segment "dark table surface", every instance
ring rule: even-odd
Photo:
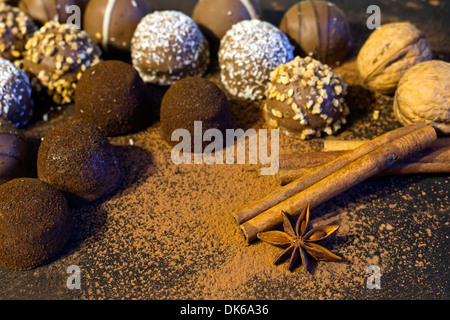
[[[352,257],[348,264],[319,264],[315,276],[306,275],[300,270],[293,274],[286,272],[285,265],[274,267],[269,254],[277,252],[261,243],[246,246],[230,213],[250,200],[259,198],[278,186],[274,177],[260,177],[254,166],[237,166],[232,168],[188,166],[176,168],[170,162],[170,150],[159,137],[159,125],[157,121],[143,132],[110,139],[117,147],[125,180],[121,191],[104,200],[72,210],[77,222],[73,237],[61,256],[41,267],[27,271],[14,271],[0,268],[0,299],[290,299],[449,299],[449,174],[397,176],[371,178],[317,208],[320,221],[339,221],[343,224],[336,240],[332,241],[333,251]],[[382,23],[397,21],[410,21],[425,33],[432,47],[435,59],[450,61],[450,1],[440,0],[391,1],[357,0],[335,0],[336,4],[346,11],[354,39],[354,47],[350,59],[338,69],[350,83],[356,76],[354,57],[371,31],[365,27],[367,6],[375,4],[381,8]],[[337,139],[369,139],[400,126],[392,114],[392,97],[372,94],[356,85],[350,85],[348,102],[352,112],[347,125]],[[36,143],[52,126],[73,116],[73,105],[49,112],[49,121],[39,120],[24,131]],[[263,125],[256,106],[234,100],[233,115],[236,127],[259,127]],[[261,0],[266,20],[278,25],[283,14],[296,0]],[[323,139],[301,142],[283,137],[280,146],[286,150],[320,150]],[[156,9],[175,9],[190,14],[196,1],[152,0]],[[370,265],[378,265],[381,271],[381,289],[372,291],[366,287],[367,269]],[[66,268],[71,265],[80,266],[82,284],[80,290],[68,290]],[[179,226],[174,230],[164,227],[164,221],[179,221]],[[374,110],[381,110],[381,118],[374,122],[372,115]],[[217,69],[207,76],[217,81]],[[151,217],[147,217],[143,209],[152,208]],[[217,248],[217,254],[210,254],[212,249]],[[204,217],[213,211],[216,216]],[[135,147],[128,144],[131,138]]]

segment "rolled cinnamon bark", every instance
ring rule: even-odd
[[[369,178],[385,170],[399,161],[408,157],[429,147],[437,138],[435,130],[430,126],[426,126],[405,135],[400,136],[368,153],[362,156],[305,189],[286,199],[279,199],[278,194],[270,195],[275,197],[270,203],[277,202],[278,204],[269,208],[260,214],[240,225],[241,229],[249,243],[256,239],[257,233],[270,230],[277,228],[282,222],[282,217],[281,212],[284,211],[293,217],[298,214],[302,208],[309,204],[311,208],[315,207]],[[375,139],[368,143],[370,146],[374,141],[377,146],[379,140]],[[328,164],[318,168],[319,171]],[[337,160],[347,155],[340,156]]]

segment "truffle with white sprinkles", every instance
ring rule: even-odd
[[[206,39],[195,22],[189,17],[183,13],[171,10],[157,11],[147,15],[141,20],[136,29],[132,38],[131,53],[133,64],[145,82],[161,85],[171,85],[180,79],[192,76],[201,76],[206,72],[209,62],[209,46]]]
[[[22,52],[27,41],[38,28],[35,24],[32,19],[19,9],[3,3],[0,3],[0,57],[13,61],[17,60],[22,58]]]
[[[14,66],[14,64],[8,60],[0,58],[0,117],[9,121],[19,127],[27,125],[33,114],[33,106],[31,85],[30,85],[29,80],[24,72],[20,69]]]
[[[276,68],[271,74],[271,80],[266,91],[266,102],[264,106],[264,115],[267,122],[270,126],[277,128],[286,135],[305,140],[314,137],[320,137],[324,131],[328,136],[337,133],[342,124],[346,124],[346,117],[349,111],[344,99],[347,86],[341,79],[341,77],[328,66],[308,56],[304,59],[297,57],[292,61]]]
[[[25,46],[24,59],[24,71],[32,75],[31,82],[32,86],[40,91],[42,85],[53,98],[54,102],[58,104],[66,104],[72,102],[77,82],[81,77],[83,72],[88,68],[96,63],[100,62],[100,50],[97,46],[93,44],[90,37],[85,31],[74,28],[67,24],[61,24],[55,21],[49,21],[29,39]]]
[[[293,59],[293,47],[284,33],[270,23],[256,19],[242,21],[234,25],[226,34],[222,39],[219,52],[219,61],[221,72],[221,81],[229,93],[234,96],[241,98],[253,100],[263,99],[265,89],[270,77],[270,72],[278,66],[283,64]]]

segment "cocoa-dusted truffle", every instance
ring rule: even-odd
[[[17,178],[0,186],[0,265],[13,270],[29,270],[48,262],[59,254],[71,236],[73,224],[67,201],[60,191],[37,179],[25,178]]]
[[[99,127],[109,136],[124,134],[141,129],[149,123],[150,113],[150,106],[145,85],[138,73],[130,64],[120,61],[111,60],[101,62],[87,70],[78,82],[75,94],[75,118],[79,120],[91,123]]]
[[[72,6],[77,6],[80,10],[80,14],[84,9],[84,0],[20,0],[18,7],[22,10],[35,21],[39,24],[42,25],[51,20],[56,21],[60,23],[67,23],[69,18],[77,11],[72,10]]]
[[[32,19],[19,9],[11,6],[4,3],[0,3],[0,57],[12,61],[14,61],[22,58],[22,53],[27,41],[38,28],[35,24]]]
[[[197,23],[203,33],[207,38],[215,54],[218,50],[220,45],[220,41],[229,29],[235,24],[243,20],[260,19],[262,18],[262,11],[259,0],[199,0],[194,8],[192,15],[193,20]]]
[[[61,190],[72,204],[84,203],[95,200],[113,191],[119,176],[119,166],[113,148],[102,130],[90,124],[79,121],[74,121],[61,124],[53,128],[50,132],[46,134],[38,150],[37,169],[39,179]]]
[[[221,40],[219,55],[220,73],[222,83],[230,94],[237,97],[246,99],[255,100],[264,98],[264,92],[270,76],[270,72],[278,66],[287,62],[293,59],[293,47],[284,33],[270,23],[260,20],[255,19],[251,20],[244,20],[234,25]]]
[[[20,69],[14,66],[14,64],[8,60],[0,58],[0,117],[13,123],[18,127],[27,125],[32,118],[34,105],[33,105],[31,85],[25,73]]]
[[[0,117],[0,185],[15,178],[27,176],[29,167],[29,162],[28,144],[27,139],[23,132],[14,125]]]
[[[281,132],[289,136],[302,139],[321,136],[322,132],[331,135],[336,133],[346,121],[345,117],[349,112],[344,100],[347,85],[342,82],[340,75],[336,74],[331,68],[308,56],[304,59],[297,57],[292,61],[275,69],[271,75],[271,79],[266,92],[266,102],[264,108],[264,115],[269,125],[276,128],[280,128]]]
[[[296,54],[303,56],[310,55],[314,58],[324,63],[332,65],[338,64],[344,61],[351,47],[351,35],[348,21],[344,12],[333,3],[326,1],[314,1],[309,0],[299,2],[291,7],[284,15],[280,24],[280,28],[290,39],[297,49]]]
[[[204,132],[209,129],[218,129],[225,133],[226,129],[232,128],[230,106],[227,98],[223,91],[216,85],[212,82],[206,79],[198,77],[190,77],[179,81],[169,88],[163,98],[161,105],[161,125],[162,135],[165,140],[171,144],[176,144],[176,141],[171,141],[173,131],[177,129],[185,129],[189,131],[192,137],[191,141],[193,146],[194,140],[194,121],[202,121],[202,138]]]
[[[149,0],[90,0],[86,7],[84,15],[84,28],[91,37],[94,43],[102,47],[103,50],[122,51],[130,51],[132,36],[138,24],[143,17],[153,11]]]
[[[198,27],[192,19],[179,11],[166,10],[168,11],[157,11],[147,15],[141,20],[136,29],[132,39],[132,43],[131,52],[133,64],[138,71],[145,82],[163,85],[171,85],[180,79],[192,76],[201,76],[206,72],[209,61],[209,46],[206,39]]]
[[[39,90],[40,85],[45,87],[55,103],[62,104],[72,103],[73,96],[77,81],[81,78],[82,73],[92,65],[94,65],[100,61],[100,50],[97,46],[93,44],[89,36],[85,31],[74,28],[67,24],[63,24],[53,21],[49,21],[35,33],[33,37],[29,39],[26,45],[26,50],[24,54],[24,70],[33,76],[32,83]]]

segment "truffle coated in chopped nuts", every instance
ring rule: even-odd
[[[342,82],[340,75],[336,74],[330,67],[308,56],[304,59],[297,57],[292,61],[278,67],[271,73],[271,78],[266,93],[266,102],[264,106],[264,115],[267,122],[271,127],[280,128],[282,133],[296,138],[305,139],[321,136],[323,132],[329,135],[337,133],[342,124],[346,124],[346,116],[349,111],[344,99],[347,85]]]

